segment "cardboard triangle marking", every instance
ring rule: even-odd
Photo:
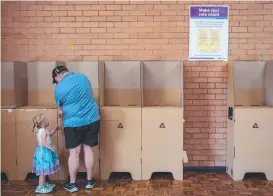
[[[118,128],[123,128],[123,125],[120,123],[119,122]]]
[[[257,123],[254,123],[253,128],[258,128],[258,127]]]
[[[161,122],[160,128],[165,128],[165,125],[162,123]]]

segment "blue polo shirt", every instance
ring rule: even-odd
[[[84,74],[68,72],[55,87],[55,97],[56,105],[62,109],[63,113],[63,127],[78,127],[90,124],[100,119],[99,110],[98,106],[93,96],[92,88],[90,82]]]

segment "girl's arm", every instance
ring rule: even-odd
[[[45,131],[43,131],[41,138],[41,142],[43,146],[54,152],[54,150],[46,141],[47,133],[46,129]]]
[[[48,131],[48,132],[50,136],[51,137],[58,129],[59,131],[59,127],[56,127],[56,128],[50,131]]]

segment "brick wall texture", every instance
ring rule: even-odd
[[[225,166],[226,146],[227,63],[223,62],[187,62],[188,57],[189,27],[189,5],[198,4],[226,4],[230,5],[229,34],[229,60],[273,60],[273,1],[258,1],[254,2],[238,1],[202,1],[198,2],[186,1],[96,1],[83,2],[79,1],[39,2],[2,2],[2,61],[13,61],[17,60],[28,61],[54,61],[59,60],[72,61],[123,60],[184,60],[184,78],[185,118],[184,147],[188,153],[190,162],[186,166]]]

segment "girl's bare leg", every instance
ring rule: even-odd
[[[41,175],[40,177],[39,175],[39,186],[40,186],[44,185],[46,180],[46,176]]]

